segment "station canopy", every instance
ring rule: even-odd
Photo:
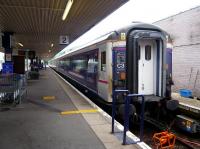
[[[33,50],[42,58],[46,57],[50,58],[52,57],[67,45],[59,45],[59,38],[61,35],[65,35],[69,36],[70,43],[72,42],[84,33],[90,29],[107,16],[129,0],[74,0],[70,10],[65,20],[63,22],[62,17],[68,1],[73,1],[71,0],[0,0],[0,32],[14,32],[14,49]],[[18,44],[21,43],[22,45]]]

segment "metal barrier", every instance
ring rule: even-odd
[[[114,133],[114,123],[116,112],[116,95],[120,93],[128,93],[128,90],[115,90],[113,91],[113,95],[112,108],[112,133]]]
[[[25,75],[13,74],[1,74],[0,77],[0,103],[7,103],[5,102],[12,103],[21,102],[21,98],[26,91],[26,79]]]
[[[125,99],[125,107],[124,111],[125,109],[124,118],[124,123],[123,140],[123,145],[127,144],[126,143],[126,134],[129,129],[129,112],[130,100],[135,100],[131,97],[142,97],[141,109],[140,120],[140,140],[133,143],[134,144],[140,142],[144,141],[143,140],[144,121],[144,114],[145,102],[144,95],[136,94],[126,94],[130,91],[126,90],[115,90],[113,93],[112,111],[112,133],[114,133],[114,122],[116,111],[116,95],[120,93],[125,93],[126,98]]]

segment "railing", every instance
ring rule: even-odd
[[[140,122],[140,140],[138,141],[133,142],[133,144],[140,142],[144,141],[143,140],[144,121],[144,116],[145,102],[144,95],[136,94],[129,94],[129,91],[127,90],[114,90],[113,93],[112,111],[112,133],[114,133],[114,123],[116,112],[116,98],[117,94],[122,93],[124,93],[125,99],[124,119],[124,123],[123,140],[123,145],[127,144],[126,143],[126,134],[129,129],[129,111],[130,101],[132,100],[136,100],[132,97],[141,97],[142,99],[141,107]]]
[[[113,96],[112,109],[112,133],[114,133],[114,123],[116,112],[116,98],[117,94],[122,93],[127,94],[128,92],[128,90],[114,90],[113,92]]]

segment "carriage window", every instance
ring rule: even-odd
[[[151,46],[150,45],[146,45],[145,48],[145,60],[151,60]]]
[[[104,51],[105,52],[101,52],[101,71],[106,71],[106,52]]]

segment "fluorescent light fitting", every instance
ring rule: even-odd
[[[68,14],[73,3],[73,0],[68,0],[68,2],[64,11],[62,18],[63,22],[65,20]]]
[[[51,46],[52,47],[55,45],[52,43]]]
[[[23,47],[23,44],[19,42],[18,44],[22,47]]]

